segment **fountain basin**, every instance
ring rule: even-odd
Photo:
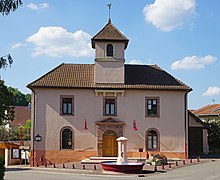
[[[138,163],[128,162],[123,163],[111,162],[101,162],[101,163],[103,170],[108,171],[112,171],[124,173],[137,173],[142,170],[145,163],[140,163],[142,162]]]

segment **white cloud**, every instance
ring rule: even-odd
[[[220,87],[209,87],[207,91],[204,93],[203,92],[203,96],[215,96],[220,95]]]
[[[142,61],[138,60],[131,60],[127,63],[130,64],[143,64]]]
[[[27,44],[19,42],[17,43],[13,42],[15,43],[13,43],[9,46],[12,46],[9,48],[14,49],[26,46]]]
[[[35,48],[32,55],[34,56],[45,55],[54,57],[67,56],[77,57],[86,56],[91,56],[93,55],[93,51],[91,47],[90,42],[91,36],[87,33],[81,30],[71,33],[73,32],[68,32],[67,30],[62,27],[41,27],[38,31],[38,32],[27,38],[26,41],[30,43],[34,43],[36,47]]]
[[[217,59],[216,57],[209,55],[203,57],[193,56],[188,56],[180,60],[178,60],[172,63],[171,68],[172,70],[185,69],[199,69],[203,68],[207,65],[214,63]]]
[[[41,3],[37,4],[33,3],[29,3],[28,5],[27,3],[27,7],[32,10],[36,10],[37,11],[38,10],[45,9],[49,8],[49,4],[47,3]]]
[[[146,21],[152,23],[154,26],[163,31],[171,31],[175,29],[179,28],[187,24],[192,24],[192,20],[196,13],[195,14],[196,4],[196,0],[155,0],[153,4],[147,5],[144,7],[143,11],[145,18]]]

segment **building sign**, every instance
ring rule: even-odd
[[[20,157],[20,149],[12,149],[12,159],[19,159]]]

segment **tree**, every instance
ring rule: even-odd
[[[209,133],[209,143],[210,149],[212,152],[213,153],[220,153],[220,122],[218,121],[212,121],[208,123],[209,127],[213,130]]]
[[[21,4],[22,6],[22,1],[20,0],[0,0],[0,12],[4,17],[4,15],[8,15],[11,11],[15,11]],[[13,63],[13,60],[9,53],[8,55],[7,55],[0,57],[0,69],[5,69]]]
[[[31,96],[30,94],[26,94],[26,95],[22,93],[16,88],[8,87],[8,91],[13,94],[13,101],[12,105],[15,106],[28,106],[28,105],[31,101]]]
[[[11,11],[15,11],[21,4],[22,6],[22,1],[20,0],[0,0],[0,12],[4,17],[4,15],[8,15]]]
[[[8,55],[0,57],[0,69],[6,69],[8,66],[9,65],[10,67],[13,62],[13,60],[11,56],[10,55],[9,53]]]
[[[4,125],[8,123],[9,120],[13,120],[14,118],[14,108],[15,107],[11,106],[13,101],[12,96],[13,96],[12,93],[9,92],[7,88],[4,84],[4,81],[0,80],[0,125]]]
[[[14,127],[8,128],[4,126],[1,126],[0,129],[0,141],[19,141],[20,139],[20,126],[16,126]],[[22,141],[30,141],[31,137],[31,121],[29,118],[22,127]]]

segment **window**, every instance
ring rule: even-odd
[[[107,47],[107,56],[113,57],[113,45],[112,44],[108,44]]]
[[[159,98],[146,98],[146,116],[159,116]]]
[[[67,127],[65,129],[64,127],[61,131],[61,149],[73,149],[73,134],[71,128]]]
[[[73,108],[73,96],[61,96],[61,114],[64,115],[74,115]]]
[[[147,146],[147,150],[153,151],[157,151],[159,150],[158,141],[158,135],[156,131],[155,130],[151,130],[147,132],[147,138],[146,136],[147,143],[146,141]]]
[[[117,115],[116,108],[116,98],[104,98],[104,115],[107,116],[115,116]]]

